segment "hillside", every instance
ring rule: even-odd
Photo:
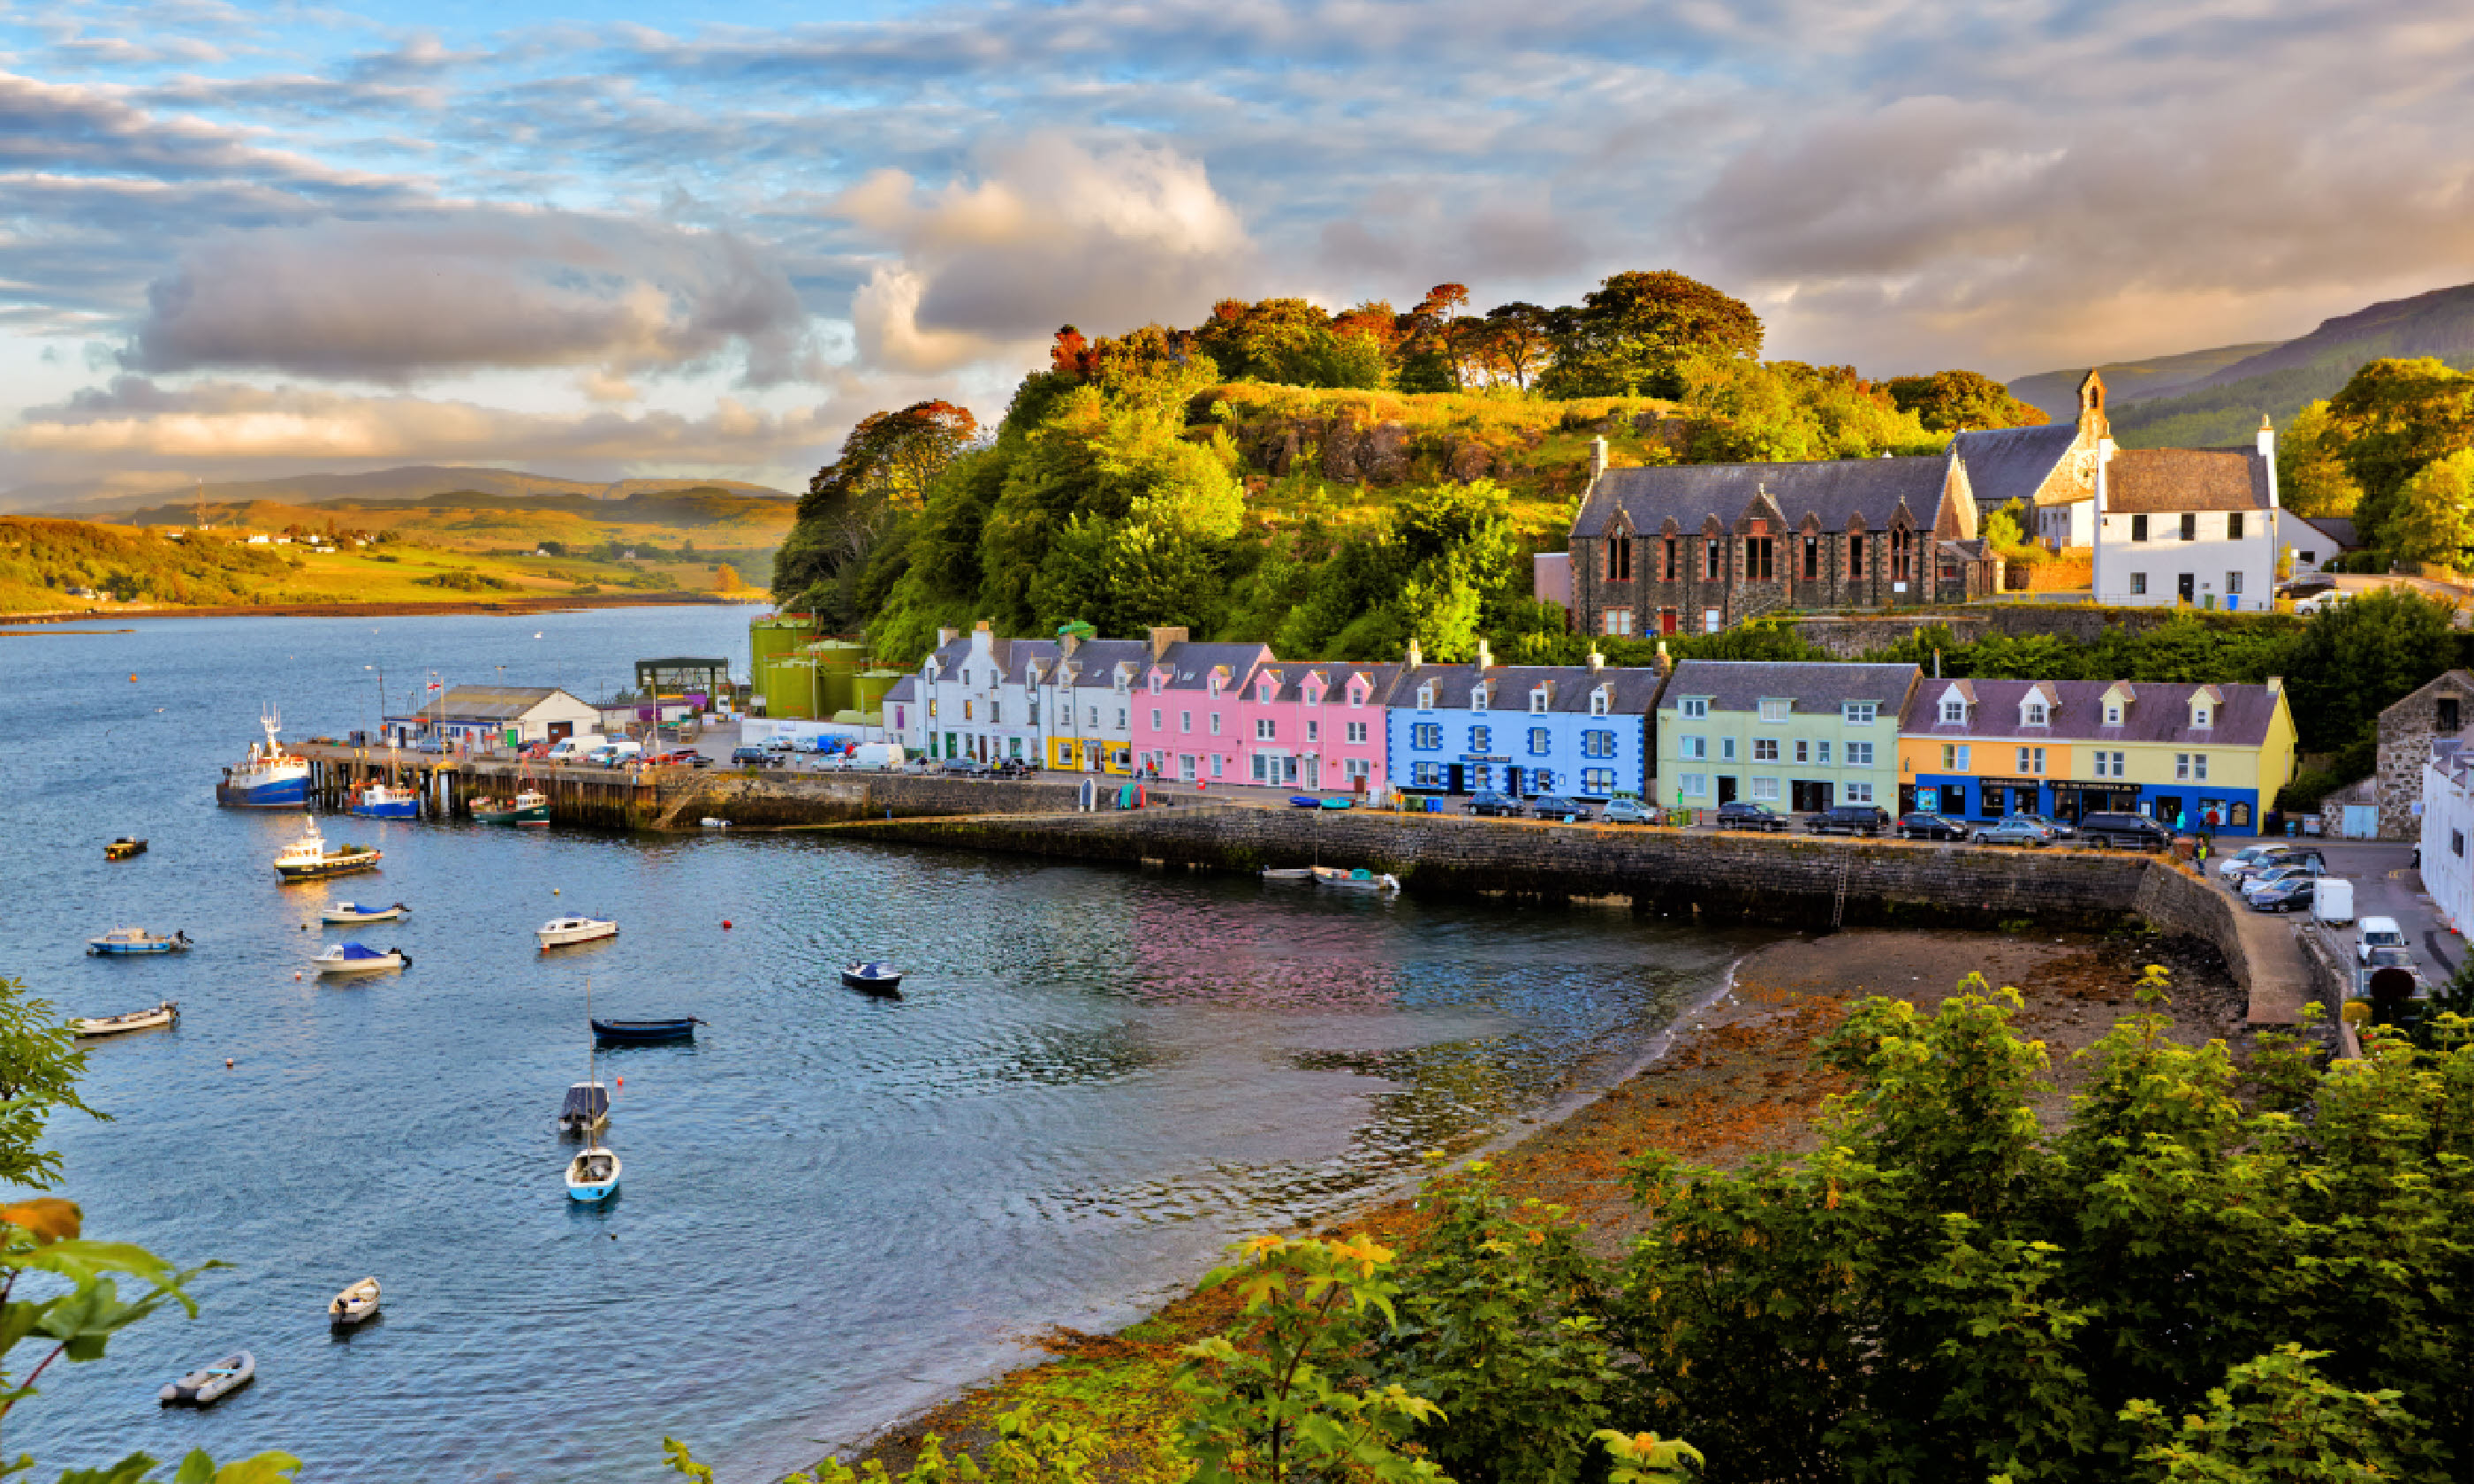
[[[2137,360],[2108,363],[2096,368],[2104,377],[2110,402],[2115,406],[2188,389],[2231,365],[2285,344],[2271,341],[2239,345]],[[2068,421],[2077,415],[2077,390],[2087,371],[2086,367],[2027,374],[2008,382],[2006,387],[2015,395],[2045,412],[2056,421]]]
[[[214,502],[262,501],[298,505],[335,500],[417,500],[458,491],[516,497],[569,496],[618,500],[634,494],[691,489],[712,489],[744,495],[783,498],[786,492],[739,481],[693,478],[632,478],[610,482],[580,480],[499,468],[418,466],[352,474],[312,473],[266,480],[222,482],[169,488],[138,495],[113,494],[89,488],[56,485],[23,486],[0,493],[0,511],[68,515],[82,517],[204,499]]]

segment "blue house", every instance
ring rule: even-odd
[[[1606,667],[1596,661],[1585,666],[1497,666],[1482,640],[1475,665],[1426,665],[1414,643],[1392,687],[1386,711],[1387,771],[1395,788],[1408,793],[1455,794],[1496,792],[1526,798],[1549,794],[1603,800],[1616,793],[1645,794],[1651,758],[1649,723],[1662,678],[1654,670]]]

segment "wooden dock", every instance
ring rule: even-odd
[[[661,815],[667,797],[693,786],[694,772],[682,768],[603,769],[571,764],[414,752],[410,750],[309,742],[290,749],[310,763],[309,794],[312,806],[346,809],[353,793],[373,782],[418,789],[425,818],[470,817],[473,799],[508,798],[527,787],[546,795],[553,822],[624,828],[648,826]]]

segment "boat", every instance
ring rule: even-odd
[[[108,860],[125,860],[147,851],[148,844],[147,840],[121,836],[107,845],[105,853]]]
[[[119,927],[88,943],[86,951],[89,956],[117,956],[159,954],[184,951],[194,945],[182,929],[167,938],[138,927]]]
[[[514,801],[514,824],[521,826],[546,826],[550,822],[549,802],[546,795],[533,789],[526,789],[518,793]]]
[[[399,949],[390,948],[382,952],[353,943],[330,945],[311,960],[322,975],[356,974],[409,968],[412,962],[409,956]]]
[[[154,1008],[107,1017],[71,1018],[68,1024],[74,1036],[83,1039],[95,1039],[151,1028],[177,1025],[179,1011],[177,1003],[166,999]]]
[[[409,907],[400,901],[387,906],[369,906],[349,902],[332,905],[322,910],[321,922],[327,924],[352,924],[400,920],[409,914]]]
[[[345,842],[329,851],[314,819],[304,821],[304,833],[279,852],[272,863],[276,872],[285,881],[315,879],[376,868],[383,852],[373,847]]]
[[[338,1328],[352,1328],[378,1315],[381,1299],[381,1285],[375,1277],[367,1277],[340,1291],[330,1303],[327,1311],[331,1327]]]
[[[596,1143],[578,1152],[569,1163],[565,1177],[565,1185],[570,1200],[581,1203],[594,1203],[605,1200],[618,1191],[622,1164],[614,1151]]]
[[[1307,795],[1290,796],[1289,802],[1293,807],[1311,808],[1321,808],[1323,801],[1318,796]]]
[[[1314,867],[1312,871],[1318,885],[1346,890],[1398,892],[1400,885],[1396,877],[1389,874],[1374,874],[1364,868],[1349,870],[1338,868]]]
[[[280,729],[279,712],[270,708],[262,711],[261,724],[266,735],[263,745],[254,743],[242,763],[224,769],[223,778],[216,786],[216,801],[221,806],[257,808],[301,808],[307,804],[310,765],[306,759],[284,752],[276,738]]]
[[[1348,795],[1325,797],[1321,802],[1321,807],[1325,810],[1347,810],[1354,807],[1355,801]]]
[[[418,818],[421,794],[417,789],[391,786],[381,782],[372,782],[352,797],[348,811],[352,815],[367,818],[410,819]]]
[[[1260,874],[1263,879],[1270,881],[1311,881],[1315,874],[1311,868],[1265,868]]]
[[[589,1017],[590,1026],[597,1040],[618,1042],[650,1042],[692,1038],[694,1026],[705,1023],[693,1016],[664,1018],[608,1020]]]
[[[840,982],[846,987],[868,993],[898,996],[902,974],[885,963],[872,961],[850,964],[840,970]]]
[[[497,825],[546,826],[550,823],[548,799],[537,790],[525,789],[509,800],[487,796],[474,799],[470,805],[473,817],[478,823]]]
[[[504,825],[514,823],[514,808],[512,801],[502,800],[494,796],[480,796],[470,801],[469,807],[472,817],[476,823]]]
[[[584,916],[568,916],[549,920],[538,929],[536,935],[543,949],[580,944],[616,936],[619,927],[614,921],[598,920]]]
[[[563,1127],[572,1127],[586,1133],[590,1142],[570,1161],[563,1180],[570,1202],[598,1203],[618,1192],[622,1165],[618,1156],[598,1140],[590,1140],[591,1130],[597,1124],[607,1126],[608,1095],[597,1080],[597,1039],[588,1046],[588,1080],[570,1087],[561,1121]],[[585,989],[587,1015],[591,1020],[591,982],[588,976]]]
[[[257,1367],[253,1353],[242,1350],[187,1374],[161,1388],[159,1396],[162,1402],[207,1405],[253,1380]]]
[[[572,1084],[567,1091],[558,1119],[558,1125],[562,1133],[588,1133],[608,1123],[609,1100],[607,1089],[596,1080]]]

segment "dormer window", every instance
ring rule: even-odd
[[[2104,708],[2104,726],[2119,726],[2122,724],[2122,706],[2118,703],[2108,703]]]
[[[1487,687],[1482,684],[1472,688],[1470,695],[1470,708],[1474,711],[1485,711],[1488,707]]]
[[[1150,693],[1154,696],[1160,695],[1164,688],[1164,678],[1155,671],[1150,677],[1149,683]]]
[[[1530,698],[1530,709],[1533,714],[1542,714],[1548,711],[1549,695],[1543,688],[1532,691]]]
[[[1606,687],[1602,686],[1589,693],[1589,712],[1591,716],[1602,717],[1608,715],[1610,710],[1610,696]]]
[[[1351,685],[1347,693],[1347,702],[1350,707],[1362,707],[1366,702],[1367,692],[1363,687]]]
[[[1432,684],[1421,685],[1418,693],[1418,708],[1421,710],[1432,710],[1435,705],[1435,691]]]
[[[1940,720],[1941,724],[1963,725],[1966,720],[1966,704],[1962,699],[1951,698],[1940,702]]]
[[[1764,723],[1783,723],[1789,720],[1790,702],[1784,699],[1761,699],[1758,703],[1758,719]]]
[[[2040,727],[2049,725],[2049,708],[2042,699],[2031,698],[2022,704],[2022,726]]]
[[[2191,722],[2194,728],[2203,729],[2212,727],[2212,709],[2205,702],[2194,705]]]

